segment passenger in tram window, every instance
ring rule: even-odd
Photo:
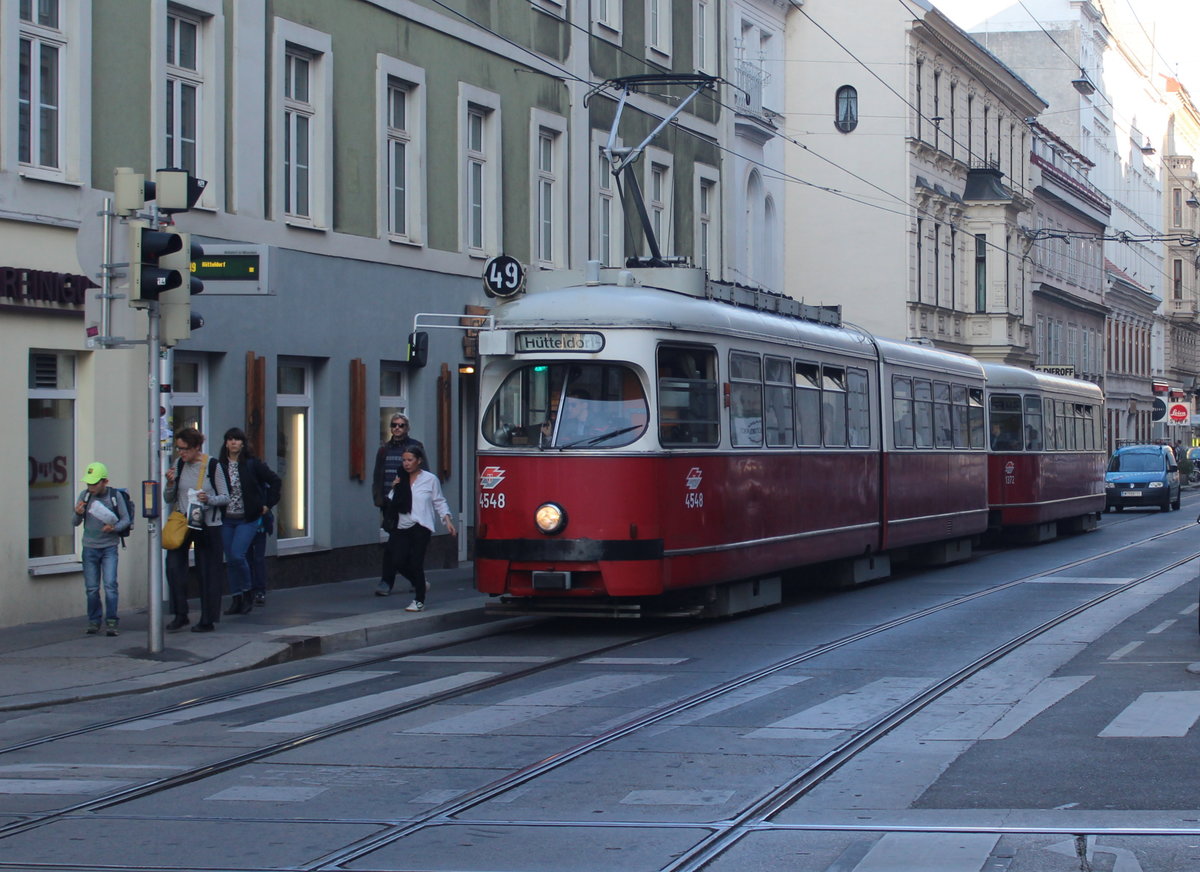
[[[1031,451],[1038,451],[1042,450],[1042,442],[1038,430],[1031,425],[1026,425],[1025,449]]]
[[[995,451],[1009,451],[1020,450],[1022,444],[1020,439],[1014,431],[1006,427],[1002,427],[1001,422],[993,422],[991,428],[991,448]]]

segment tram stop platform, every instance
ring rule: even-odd
[[[223,616],[213,632],[193,633],[190,626],[163,633],[163,650],[151,655],[147,611],[120,612],[119,636],[87,635],[84,590],[79,588],[79,617],[7,628],[0,632],[0,711],[143,692],[316,655],[421,637],[507,619],[484,616],[484,605],[488,597],[474,590],[470,564],[453,569],[427,571],[430,588],[424,612],[411,613],[404,610],[413,597],[403,578],[399,578],[391,597],[376,597],[377,577],[269,591],[264,605],[245,615]],[[194,626],[198,616],[198,602],[192,599],[190,616]],[[136,583],[123,578],[122,585]]]

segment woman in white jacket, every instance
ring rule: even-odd
[[[426,457],[422,448],[410,445],[402,456],[402,470],[393,481],[384,503],[384,529],[389,535],[385,548],[382,576],[376,591],[376,596],[387,596],[391,593],[397,572],[405,576],[413,585],[415,599],[405,608],[412,613],[424,610],[427,587],[424,570],[424,558],[438,517],[452,536],[456,534],[449,507],[436,476],[421,467]]]

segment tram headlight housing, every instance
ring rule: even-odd
[[[535,513],[535,523],[541,532],[548,535],[559,533],[565,528],[567,521],[567,514],[561,506],[552,502],[547,502],[539,506]]]

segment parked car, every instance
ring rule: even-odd
[[[1118,448],[1110,458],[1106,473],[1106,510],[1122,511],[1126,506],[1145,507],[1157,507],[1164,511],[1180,509],[1181,489],[1178,467],[1173,450],[1166,445],[1130,445]]]

